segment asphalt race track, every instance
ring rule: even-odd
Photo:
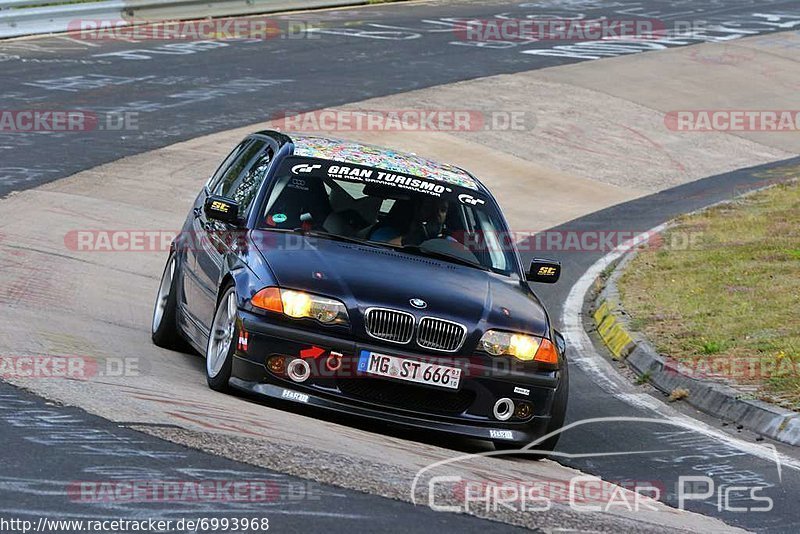
[[[96,111],[139,111],[139,133],[124,131],[118,134],[109,128],[78,137],[66,135],[4,135],[1,139],[4,155],[0,175],[0,194],[40,184],[106,162],[202,134],[249,124],[291,112],[309,110],[478,77],[538,69],[586,60],[568,56],[539,55],[529,52],[552,53],[553,43],[546,41],[498,50],[463,46],[454,35],[452,18],[485,18],[500,13],[519,16],[537,11],[518,7],[512,2],[493,1],[476,4],[453,2],[391,6],[313,13],[306,17],[327,22],[319,39],[286,39],[174,44],[107,42],[78,42],[58,37],[19,40],[0,44],[0,63],[3,69],[2,101],[12,106],[31,105],[89,106]],[[630,2],[633,14],[655,17],[667,22],[689,18],[705,20],[742,18],[741,29],[749,35],[783,29],[765,24],[745,24],[753,8],[780,12],[797,8],[794,1],[733,0],[726,2],[665,1]],[[586,9],[581,2],[560,12],[565,17],[577,11],[590,16],[619,15],[601,8]],[[539,11],[548,13],[563,3],[551,0]],[[705,41],[685,39],[678,41],[688,45]],[[33,154],[49,154],[47,164]],[[612,50],[602,57],[623,54]],[[88,144],[92,151],[75,150]],[[584,3],[590,7],[603,2]]]
[[[325,486],[208,455],[124,428],[74,408],[59,407],[0,383],[0,418],[3,423],[4,462],[0,480],[1,514],[21,518],[42,517],[64,520],[123,518],[136,519],[158,518],[176,521],[185,518],[268,518],[272,529],[284,532],[307,532],[311,523],[315,529],[343,533],[356,531],[367,522],[381,523],[383,532],[428,532],[432,526],[478,533],[497,526],[488,521],[465,516],[446,515],[393,500]],[[247,480],[263,486],[263,500],[206,502],[186,500],[167,504],[131,500],[127,502],[105,502],[81,496],[81,482],[97,480],[132,480],[199,481]],[[46,499],[55,495],[65,495],[64,499]]]
[[[574,2],[556,0],[526,4],[511,2],[422,2],[307,13],[294,18],[324,21],[317,39],[234,40],[167,44],[152,42],[84,42],[59,36],[0,42],[0,108],[91,109],[98,112],[137,113],[138,128],[115,131],[109,124],[81,134],[0,132],[0,197],[38,187],[86,169],[182,141],[267,120],[284,113],[317,109],[497,74],[508,74],[628,54],[633,50],[595,48],[560,50],[548,42],[517,44],[504,49],[471,47],[453,38],[454,18],[487,18],[502,13],[512,17],[545,13],[566,17],[578,11],[593,16],[619,17],[621,12],[668,21],[694,19],[735,21],[747,35],[792,29],[767,24],[753,13],[800,13],[797,2],[741,0]],[[58,518],[125,517],[195,517],[268,516],[276,531],[361,531],[366,523],[381,531],[479,531],[512,527],[465,515],[435,513],[429,508],[292,477],[173,444],[70,407],[56,405],[0,382],[0,435],[4,444],[0,476],[0,511],[3,515]],[[632,391],[594,365],[592,357],[573,354],[568,422],[607,417],[636,417],[698,422],[696,429],[658,423],[603,422],[578,426],[566,432],[559,445],[558,463],[613,482],[652,481],[672,489],[681,475],[706,475],[725,483],[757,484],[773,500],[774,508],[767,513],[744,513],[718,508],[713,499],[687,505],[688,509],[744,529],[761,532],[797,532],[800,528],[797,498],[800,493],[800,455],[790,447],[774,443],[775,457],[764,452],[762,440],[686,408],[668,407],[650,394]],[[598,211],[560,225],[554,230],[579,231],[612,228],[623,220],[627,229],[645,231],[678,216],[764,185],[764,181],[796,177],[800,157],[708,177]],[[62,488],[78,481],[102,478],[215,479],[240,477],[268,481],[281,497],[266,504],[186,505],[163,508],[153,504],[102,505],[76,502]],[[558,324],[571,288],[604,253],[551,253],[565,265],[561,283],[538,290]],[[386,429],[386,443],[413,449],[416,443]],[[589,520],[583,525],[563,524],[581,530],[608,530],[610,522]],[[665,44],[674,47],[703,43],[700,38]],[[675,491],[665,491],[662,501],[677,506]],[[545,530],[558,526],[534,521],[527,525]],[[0,217],[0,233],[7,222]]]

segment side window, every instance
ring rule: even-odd
[[[252,159],[266,146],[266,142],[256,140],[249,143],[238,155],[229,167],[225,170],[217,183],[212,187],[212,194],[233,198],[234,195],[244,177],[243,173],[247,168]]]
[[[219,183],[221,178],[226,175],[233,164],[254,141],[247,139],[234,148],[217,169],[207,184],[209,190],[214,191]]]
[[[268,168],[274,157],[274,149],[270,146],[255,159],[252,164],[246,172],[240,176],[235,185],[235,189],[232,193],[224,195],[235,200],[239,205],[241,215],[245,215],[249,210],[253,202],[261,184],[265,178]]]

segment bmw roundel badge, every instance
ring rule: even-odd
[[[427,307],[427,303],[424,300],[416,298],[414,298],[410,300],[410,304],[414,307],[419,309],[423,309]]]

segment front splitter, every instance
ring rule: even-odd
[[[439,421],[435,421],[354,406],[283,386],[242,380],[233,376],[229,383],[231,387],[247,393],[306,406],[311,406],[342,414],[365,418],[382,423],[388,423],[412,428],[457,436],[484,440],[518,442],[531,442],[544,434],[549,418],[545,417],[538,417],[533,421],[526,424],[526,430],[513,429],[512,425],[479,427]]]

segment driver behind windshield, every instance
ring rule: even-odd
[[[373,241],[383,242],[394,245],[418,245],[430,239],[446,237],[446,226],[445,222],[449,207],[449,203],[445,199],[425,198],[414,209],[408,201],[398,201],[392,208],[384,221],[370,234],[369,239]],[[409,215],[413,209],[413,215]]]
[[[399,240],[402,245],[416,246],[426,241],[438,238],[447,238],[447,233],[446,220],[449,207],[449,203],[445,200],[440,198],[426,198],[420,205],[414,220],[410,226],[408,232]]]

